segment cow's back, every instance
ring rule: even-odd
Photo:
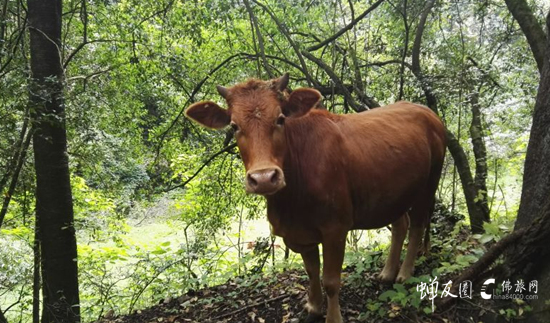
[[[425,107],[407,102],[400,102],[361,113],[342,116],[338,124],[345,140],[347,166],[346,170],[353,201],[355,228],[372,228],[384,226],[392,222],[404,213],[412,204],[415,199],[427,186],[434,169],[440,169],[445,153],[445,128],[435,113]]]

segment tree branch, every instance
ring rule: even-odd
[[[234,316],[237,314],[255,307],[261,306],[265,306],[270,303],[282,299],[289,297],[291,296],[289,295],[282,295],[262,301],[259,301],[242,307],[238,309],[231,312],[220,315],[213,318],[213,320],[217,321],[228,317]]]
[[[523,32],[526,37],[540,72],[541,72],[545,61],[546,41],[546,36],[542,27],[537,20],[529,6],[525,0],[505,0],[506,5],[514,18],[518,23]]]
[[[240,52],[230,56],[223,61],[215,67],[209,71],[206,77],[203,78],[200,82],[196,84],[191,93],[178,114],[172,121],[168,127],[160,136],[160,141],[158,145],[156,151],[157,159],[160,152],[160,150],[163,141],[170,131],[181,117],[189,104],[194,101],[194,97],[202,87],[206,81],[212,77],[212,75],[236,58],[244,58],[248,59],[253,58],[258,58],[257,54],[244,53]],[[284,58],[279,57],[270,55],[266,55],[266,58],[277,60],[281,61],[303,72],[300,66]],[[170,76],[180,87],[184,87],[173,75],[169,74],[169,78]]]
[[[474,281],[478,276],[487,271],[494,262],[502,255],[505,250],[515,243],[521,238],[525,236],[527,229],[525,228],[513,232],[507,235],[496,243],[477,261],[468,268],[462,272],[460,276],[453,281],[451,292],[453,294],[457,294],[461,283],[467,280]],[[438,305],[438,309],[441,310],[447,309],[456,299],[449,297],[442,300]]]
[[[184,113],[185,109],[190,103],[194,101],[195,96],[209,78],[220,69],[234,59],[238,57],[243,56],[243,53],[239,53],[232,55],[227,58],[211,70],[209,72],[206,77],[203,78],[200,82],[195,85],[191,94],[184,104],[182,108],[176,117],[172,121],[166,130],[161,134],[159,143],[156,150],[156,158],[158,158],[163,141],[171,129],[176,123]]]
[[[435,0],[430,0],[426,2],[426,3],[418,24],[414,42],[412,50],[412,65],[413,73],[421,74],[420,62],[420,58],[421,44],[425,26],[426,24],[427,18],[431,10],[435,3]]]
[[[256,4],[266,11],[270,16],[277,26],[279,30],[286,38],[296,54],[300,62],[301,70],[305,76],[307,80],[310,85],[315,85],[315,86],[319,85],[317,81],[312,77],[308,70],[307,66],[303,57],[300,52],[300,48],[297,45],[293,40],[284,24],[282,24],[272,11],[265,5],[261,3],[256,0],[251,0]]]
[[[17,46],[21,41],[23,39],[23,35],[24,35],[26,31],[25,27],[27,22],[27,20],[25,16],[24,25],[21,29],[20,29],[12,48],[11,55],[8,56],[5,63],[1,65],[0,70],[0,74],[3,74],[0,76],[2,76],[8,73],[7,72],[3,73],[9,65],[13,59],[17,51],[18,46]]]
[[[371,12],[378,7],[381,3],[386,0],[379,0],[376,2],[355,19],[350,22],[350,23],[330,37],[318,44],[307,48],[307,51],[314,51],[323,47],[328,44],[332,42],[349,30],[353,28],[354,26]]]
[[[263,37],[259,28],[257,19],[250,5],[248,0],[243,0],[247,11],[249,14],[254,31],[258,39],[259,53],[263,65],[270,79],[274,77],[274,76],[269,65],[265,56],[265,49],[264,44]]]
[[[79,80],[89,81],[88,80],[96,77],[102,74],[104,74],[114,70],[125,64],[120,64],[114,65],[102,70],[96,71],[87,75],[79,75],[71,77],[66,79],[67,82]]]
[[[226,152],[228,152],[237,146],[237,145],[238,144],[234,143],[217,152],[211,156],[197,169],[193,175],[192,175],[186,180],[180,184],[170,187],[169,188],[164,190],[163,192],[168,192],[178,188],[182,188],[183,187],[193,180],[205,167],[217,157],[222,154]]]
[[[469,215],[471,220],[472,230],[475,233],[483,232],[483,210],[477,207],[475,200],[477,196],[477,191],[470,168],[468,160],[463,148],[457,138],[447,128],[446,135],[447,135],[448,149],[451,154],[460,177],[461,182],[467,205]],[[435,0],[429,0],[426,4],[420,18],[416,33],[412,51],[412,63],[410,66],[412,72],[418,80],[425,95],[428,107],[438,114],[439,114],[437,97],[433,91],[432,87],[421,71],[420,62],[421,43],[427,18],[431,10],[435,3]]]
[[[6,172],[0,180],[0,194],[2,193],[7,182],[9,177],[11,176],[16,167],[19,160],[20,155],[22,151],[22,146],[24,142],[27,131],[29,120],[28,112],[26,112],[19,137],[17,141],[13,146],[14,150],[14,155],[10,160],[6,167]]]
[[[33,131],[32,126],[27,135],[27,136],[22,146],[18,148],[18,155],[17,165],[13,173],[9,188],[7,192],[4,197],[4,201],[2,207],[0,211],[0,228],[2,227],[3,221],[6,214],[12,197],[14,193],[18,183],[19,175],[26,158],[26,154],[32,138]]]
[[[407,0],[404,0],[403,5],[403,10],[400,12],[403,18],[403,22],[405,30],[405,38],[403,46],[403,52],[401,61],[400,72],[399,95],[397,99],[402,100],[404,93],[404,78],[405,64],[405,60],[408,54],[410,28],[408,21],[407,12]]]
[[[131,41],[116,40],[106,39],[96,39],[94,40],[86,40],[81,43],[69,54],[67,58],[63,64],[63,69],[66,69],[71,60],[87,45],[95,43],[119,42],[130,43],[134,43]]]
[[[353,110],[359,112],[367,110],[367,108],[357,103],[346,86],[342,82],[336,74],[332,68],[331,68],[321,60],[317,58],[310,53],[306,51],[302,51],[302,55],[303,55],[310,60],[316,64],[328,74],[331,79],[344,95],[348,101]],[[363,102],[370,108],[380,107],[380,104],[373,99],[368,97],[362,93],[360,93],[354,85],[353,88],[355,92],[361,97]]]
[[[486,272],[491,266],[505,251],[511,247],[517,248],[517,252],[508,259],[504,266],[505,271],[504,276],[508,278],[520,274],[525,275],[524,270],[538,260],[543,260],[548,253],[546,246],[550,243],[550,235],[548,235],[550,228],[550,200],[547,200],[542,209],[538,212],[537,217],[529,226],[515,230],[501,239],[496,243],[477,261],[468,268],[464,270],[457,279],[453,279],[453,284],[451,289],[451,293],[456,294],[461,283],[467,280],[474,282],[480,275]],[[438,304],[438,309],[443,310],[447,308],[457,299],[449,297],[444,299]]]

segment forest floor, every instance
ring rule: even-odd
[[[307,298],[308,280],[304,270],[290,269],[283,272],[234,278],[224,284],[190,291],[178,297],[160,300],[158,305],[123,316],[115,316],[109,313],[96,323],[182,323],[186,322],[215,323],[295,323],[304,322],[305,314],[303,309]],[[419,282],[404,285],[380,283],[376,278],[385,257],[379,252],[367,255],[352,266],[347,266],[343,271],[343,282],[340,294],[341,311],[345,322],[370,322],[379,323],[402,322],[484,323],[521,322],[525,306],[523,302],[484,300],[479,297],[480,286],[474,286],[474,299],[459,299],[449,310],[430,312],[431,304],[426,297],[421,302],[419,294],[414,292]],[[456,250],[447,250],[447,259],[443,259],[441,246],[446,245],[436,239],[431,253],[416,265],[415,276],[429,277],[441,263],[457,257]],[[451,245],[476,245],[471,242],[470,233],[464,228],[450,236],[455,221],[437,221],[434,230],[438,236],[445,237]],[[440,287],[455,276],[456,272],[441,275],[439,280]]]

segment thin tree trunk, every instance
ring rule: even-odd
[[[471,94],[470,99],[470,104],[472,115],[472,119],[470,127],[470,135],[472,143],[475,160],[475,174],[474,183],[477,193],[475,200],[476,205],[481,214],[482,220],[484,222],[490,222],[490,216],[489,212],[486,181],[488,176],[487,161],[487,153],[483,135],[482,117],[481,108],[479,102],[479,94],[477,92]]]
[[[18,162],[21,151],[21,147],[27,134],[27,131],[29,118],[26,115],[23,122],[22,127],[18,140],[13,147],[15,148],[13,156],[10,160],[6,168],[6,171],[0,180],[0,192],[2,192],[8,180],[12,175],[15,168]],[[0,222],[0,228],[1,226],[1,220]]]
[[[32,136],[32,130],[27,133],[27,136],[21,147],[18,148],[18,153],[15,155],[18,156],[17,164],[15,169],[13,172],[11,181],[7,193],[4,197],[4,201],[2,207],[0,211],[0,228],[2,227],[3,221],[8,210],[11,199],[14,193],[17,186],[18,181],[20,172],[24,164],[26,159],[26,155]]]
[[[61,0],[28,0],[28,10],[30,37],[31,68],[32,76],[30,83],[30,99],[34,132],[33,142],[36,176],[36,214],[40,247],[42,287],[43,296],[42,323],[71,323],[80,322],[80,317],[76,242],[67,150],[67,144],[63,95],[63,71],[61,63],[61,34],[62,4]]]
[[[447,135],[448,149],[452,156],[461,182],[466,202],[471,225],[471,229],[473,233],[479,233],[483,232],[484,213],[478,206],[476,203],[476,198],[478,194],[469,165],[468,159],[463,149],[455,136],[451,132],[447,130]]]
[[[404,82],[405,62],[407,55],[408,57],[408,52],[410,28],[407,17],[407,0],[403,0],[403,9],[401,13],[405,30],[405,38],[403,47],[403,51],[400,69],[400,77],[399,92],[398,99],[402,101],[404,94]]]

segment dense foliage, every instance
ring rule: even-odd
[[[77,233],[83,321],[96,319],[110,311],[127,313],[183,291],[222,282],[233,276],[258,273],[270,265],[276,269],[288,266],[299,260],[293,255],[286,258],[282,241],[269,238],[263,199],[245,194],[242,186],[243,168],[230,131],[206,131],[183,117],[183,110],[194,102],[205,99],[223,102],[215,90],[215,84],[229,85],[253,77],[268,79],[290,71],[292,88],[312,86],[324,93],[326,109],[340,113],[350,113],[400,100],[426,102],[426,83],[437,97],[440,115],[465,151],[469,168],[475,173],[479,165],[472,144],[475,115],[480,116],[479,136],[486,147],[485,189],[478,189],[477,201],[486,201],[492,223],[486,225],[487,233],[476,237],[484,243],[500,237],[502,228],[508,229],[518,210],[522,170],[539,76],[536,64],[523,35],[506,6],[499,1],[438,1],[428,16],[419,53],[413,46],[426,1],[291,1],[221,0],[99,1],[73,0],[64,2],[61,51],[65,80],[65,98],[71,180]],[[28,139],[34,128],[29,122],[29,46],[25,4],[4,0],[0,7],[0,188],[4,203],[0,235],[0,308],[11,321],[30,321],[32,314],[35,174]],[[438,198],[455,211],[468,212],[452,156],[448,156]],[[351,234],[349,247],[357,249],[376,242],[378,250],[385,250],[384,230],[380,241],[375,233]],[[529,2],[540,21],[549,8],[548,1]],[[333,42],[311,49],[350,23],[352,27]],[[420,80],[413,67],[416,50],[424,78]],[[361,19],[357,18],[372,5],[374,10]]]

